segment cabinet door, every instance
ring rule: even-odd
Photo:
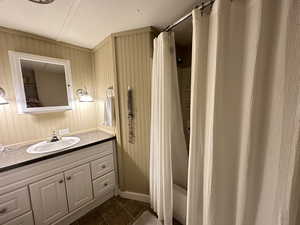
[[[66,171],[65,174],[66,183],[68,200],[69,210],[72,211],[78,208],[93,199],[92,190],[92,186],[90,169],[89,164],[85,164],[87,165],[80,166],[70,170]]]
[[[47,225],[52,223],[58,219],[62,217],[68,213],[67,200],[66,195],[66,191],[63,174],[58,174],[40,181],[36,183],[30,185],[30,191],[35,221],[35,225]]]

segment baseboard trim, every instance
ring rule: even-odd
[[[150,202],[150,196],[146,194],[139,193],[126,191],[119,191],[120,198],[121,197],[123,198],[135,200],[148,203]]]

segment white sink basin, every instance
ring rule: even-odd
[[[30,153],[36,154],[43,153],[47,153],[57,151],[68,148],[76,144],[80,141],[80,138],[76,137],[63,137],[62,139],[56,142],[54,142],[44,141],[31,146],[27,149],[27,152]]]

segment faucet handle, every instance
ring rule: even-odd
[[[4,145],[0,144],[0,152],[4,152],[6,148]]]

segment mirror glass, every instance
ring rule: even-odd
[[[66,78],[65,70],[64,65],[61,65],[29,60],[21,59],[20,61],[22,73],[23,82],[25,93],[27,108],[43,107],[64,106],[68,105],[68,98]]]

